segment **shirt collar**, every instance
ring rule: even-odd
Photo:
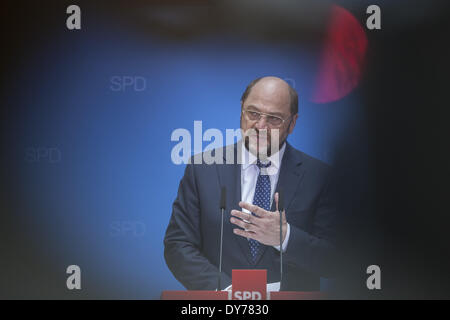
[[[256,165],[257,159],[257,158],[253,153],[249,152],[242,141],[241,140],[241,145],[242,165],[243,170],[245,170],[251,165]],[[280,150],[276,153],[268,157],[268,161],[272,162],[271,163],[271,167],[273,166],[278,171],[281,165],[281,162],[285,151],[286,145],[286,141],[282,146]]]

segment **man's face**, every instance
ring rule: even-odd
[[[290,98],[288,88],[286,83],[280,79],[276,78],[264,78],[259,81],[251,90],[247,98],[242,105],[241,120],[241,128],[246,147],[251,152],[261,158],[265,155],[269,156],[276,153],[285,141],[287,137],[294,129],[298,115],[292,115],[290,109]],[[262,115],[259,120],[253,120],[246,111],[263,113],[267,115]],[[268,115],[276,117],[286,120],[279,125],[273,125],[274,121]],[[276,144],[277,141],[276,137],[278,133],[278,147]],[[253,117],[257,113],[252,113]],[[272,137],[274,140],[272,146]]]

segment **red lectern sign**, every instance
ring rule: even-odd
[[[266,300],[267,296],[266,288],[267,282],[267,270],[232,270],[232,300]]]

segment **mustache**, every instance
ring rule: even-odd
[[[270,145],[274,144],[275,145],[282,145],[284,141],[280,141],[280,133],[278,129],[270,130],[264,129],[260,130],[255,128],[251,128],[242,132],[242,136],[247,146],[251,140],[254,144],[255,142],[259,144],[259,141],[264,140],[266,140],[264,144]]]
[[[271,136],[271,131],[265,129],[261,130],[253,128],[252,128],[250,129],[249,129],[244,132],[244,136]]]

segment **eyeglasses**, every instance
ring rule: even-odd
[[[292,116],[290,116],[286,119],[276,116],[264,113],[258,111],[243,109],[242,112],[245,116],[248,121],[259,121],[263,115],[264,117],[265,115],[267,123],[272,127],[278,127],[280,126]]]

